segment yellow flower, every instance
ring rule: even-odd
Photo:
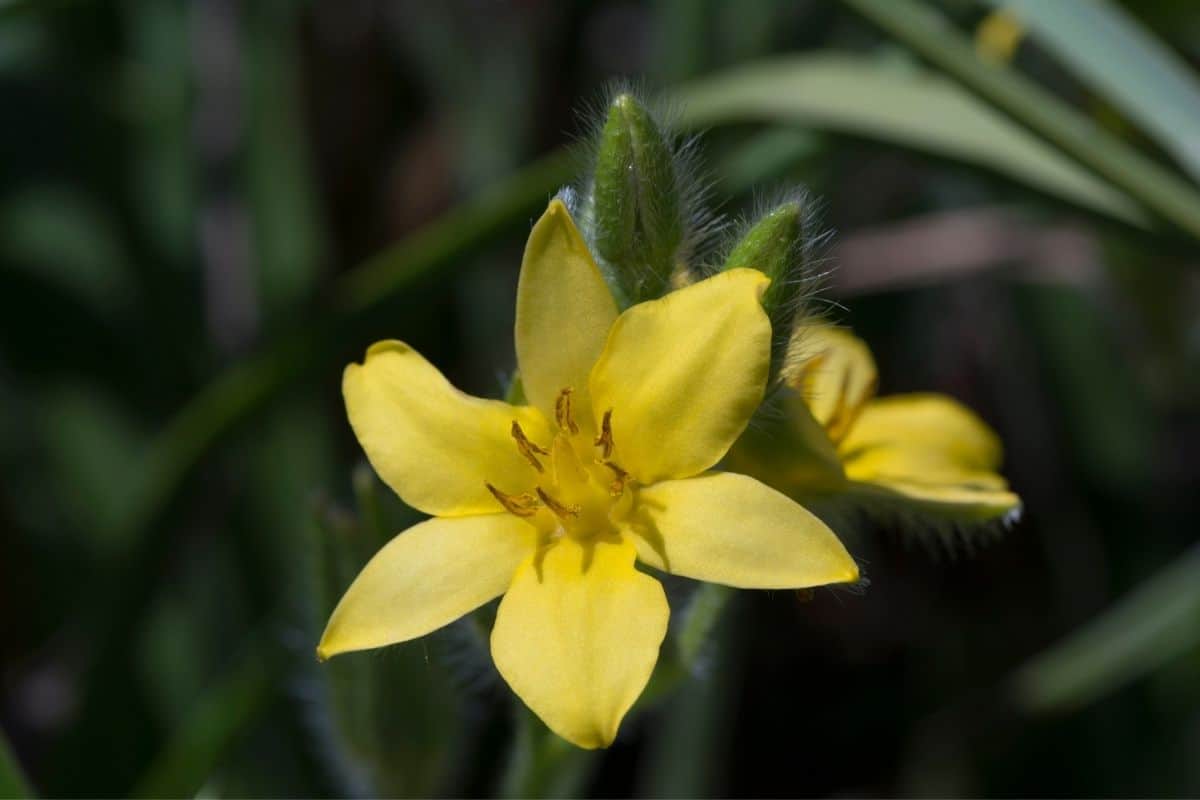
[[[320,657],[396,643],[427,634],[503,594],[490,642],[496,668],[516,693],[557,734],[583,748],[607,746],[649,678],[667,629],[668,604],[660,582],[635,568],[635,561],[675,574],[741,588],[796,588],[857,580],[857,567],[833,533],[811,513],[778,492],[744,475],[708,471],[725,455],[762,399],[768,368],[771,327],[759,302],[768,280],[755,270],[732,270],[618,314],[612,297],[566,208],[556,199],[533,229],[526,248],[518,290],[515,336],[520,373],[530,406],[519,406],[463,395],[417,353],[399,341],[379,342],[345,372],[343,387],[350,422],[375,471],[406,503],[434,517],[398,535],[369,562],[337,605],[317,650]]]
[[[1021,502],[998,473],[1003,451],[997,435],[970,410],[948,396],[928,393],[875,397],[877,374],[874,360],[864,341],[837,327],[812,325],[797,329],[792,345],[807,356],[784,372],[784,382],[799,393],[785,398],[787,431],[748,432],[731,463],[769,479],[771,483],[795,496],[842,492],[867,501],[883,501],[951,522],[979,522],[997,519],[1010,520],[1020,513]]]

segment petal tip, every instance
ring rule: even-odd
[[[364,358],[364,362],[371,357],[383,352],[392,351],[403,354],[412,350],[407,344],[401,341],[392,339],[386,339],[374,343],[367,348]]]
[[[351,361],[343,371],[343,381],[359,369],[365,366],[372,357],[385,352],[392,352],[402,355],[414,351],[404,342],[397,340],[380,340],[370,345],[365,351],[361,361]]]
[[[594,731],[581,735],[568,735],[558,734],[571,744],[583,750],[590,750],[605,749],[609,747],[615,739],[615,730],[611,736],[607,736],[598,731]]]

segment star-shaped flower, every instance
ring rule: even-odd
[[[612,296],[565,206],[556,199],[533,229],[526,248],[518,290],[515,336],[520,373],[530,405],[519,406],[463,395],[415,351],[399,341],[378,342],[344,372],[343,390],[351,424],[377,474],[408,504],[434,517],[398,535],[367,564],[335,609],[317,650],[321,658],[421,637],[503,594],[490,642],[497,670],[524,702],[557,734],[582,747],[607,746],[650,677],[667,629],[669,608],[660,582],[634,566],[636,561],[665,572],[739,588],[799,588],[857,580],[857,567],[834,534],[816,516],[775,490],[745,475],[711,471],[742,432],[762,398],[768,374],[771,328],[760,301],[769,279],[753,269],[731,270],[619,313]]]

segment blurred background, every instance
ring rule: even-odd
[[[1200,795],[1200,185],[1200,7],[1190,2],[784,0],[289,2],[285,0],[8,0],[0,4],[0,721],[0,795],[367,796]],[[803,184],[821,198],[832,315],[869,341],[880,364],[882,392],[941,391],[968,403],[996,428],[1007,447],[1006,473],[1027,504],[1023,520],[1001,537],[963,532],[952,545],[866,521],[842,532],[870,582],[866,591],[741,592],[669,690],[648,693],[611,750],[587,755],[547,738],[493,673],[483,631],[470,619],[413,643],[317,665],[312,650],[331,606],[371,552],[417,518],[375,480],[352,437],[340,399],[340,370],[376,338],[404,338],[469,392],[498,396],[513,366],[512,311],[523,237],[549,197],[577,173],[569,152],[610,80],[625,77],[673,101],[680,131],[698,132],[716,209],[736,218],[776,191]],[[678,580],[668,587],[677,611],[691,588]]]

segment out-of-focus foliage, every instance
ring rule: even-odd
[[[1200,443],[1200,206],[1196,151],[1200,13],[1191,2],[915,0],[479,4],[18,0],[0,5],[0,137],[7,166],[0,178],[0,694],[0,794],[91,795],[401,795],[1200,794],[1200,613],[1196,612],[1197,448]],[[821,203],[819,226],[838,235],[811,257],[824,278],[828,317],[848,324],[871,345],[888,392],[942,391],[976,408],[1006,444],[1005,473],[1025,501],[1026,519],[1001,539],[947,554],[913,546],[891,526],[851,515],[832,520],[871,583],[863,593],[737,593],[668,583],[673,622],[661,669],[613,750],[584,756],[550,736],[505,693],[487,659],[486,620],[467,619],[428,639],[318,667],[310,653],[332,604],[371,553],[417,518],[361,468],[338,394],[341,368],[374,339],[400,337],[421,349],[466,391],[499,396],[513,363],[509,334],[520,246],[536,211],[577,172],[567,147],[589,124],[573,116],[620,76],[676,103],[678,124],[703,134],[715,206],[754,220],[802,186]],[[971,36],[999,8],[1017,23],[1011,57],[979,56]],[[724,231],[713,252],[727,252],[738,231]]]

